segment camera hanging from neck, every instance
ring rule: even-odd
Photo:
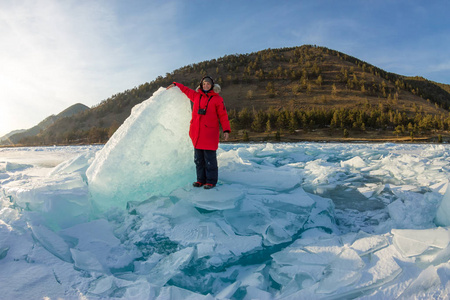
[[[206,115],[206,111],[209,104],[209,102],[213,96],[212,94],[208,99],[207,103],[204,109],[202,109],[200,108],[200,104],[202,96],[201,94],[200,96],[199,103],[198,114],[201,115]]]

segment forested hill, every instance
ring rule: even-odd
[[[402,136],[419,136],[435,131],[444,132],[449,129],[450,86],[429,81],[420,77],[408,77],[388,72],[356,58],[334,50],[308,45],[299,47],[263,50],[255,53],[229,55],[216,59],[186,66],[134,88],[114,95],[88,110],[75,115],[58,120],[51,126],[37,135],[21,139],[20,144],[60,144],[105,142],[130,114],[133,106],[147,99],[161,86],[165,87],[175,80],[193,88],[197,86],[201,77],[205,75],[211,75],[222,88],[221,94],[224,98],[232,126],[232,140],[246,140],[250,137],[267,138],[289,137],[294,139],[302,134],[316,131],[333,135],[334,131],[345,132],[347,136],[354,134],[362,135],[375,131]]]
[[[67,118],[85,111],[90,109],[86,105],[79,103],[72,105],[56,115],[52,115],[46,118],[38,124],[28,129],[24,130],[20,130],[14,131],[9,134],[5,136],[0,138],[0,145],[13,145],[18,143],[21,144],[30,144],[27,140],[36,141],[41,141],[41,137],[40,135],[45,133],[48,128],[62,119]]]

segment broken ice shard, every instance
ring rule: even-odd
[[[90,193],[94,204],[101,212],[113,207],[125,208],[128,201],[142,201],[156,195],[166,195],[175,189],[190,182],[195,174],[193,167],[193,150],[188,133],[190,117],[190,103],[186,96],[178,89],[167,90],[160,88],[151,98],[134,107],[130,116],[114,134],[103,149],[99,151],[86,173],[88,180]]]

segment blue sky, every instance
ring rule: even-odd
[[[421,76],[434,81],[450,84],[450,22],[448,16],[450,1],[364,0],[335,1],[329,0],[301,1],[216,1],[178,0],[174,1],[102,0],[5,0],[0,2],[0,107],[0,136],[12,130],[32,127],[49,115],[58,113],[71,105],[80,102],[92,107],[114,94],[153,80],[186,65],[231,54],[245,54],[269,48],[278,48],[314,44],[343,52],[356,57],[390,72],[411,76]]]

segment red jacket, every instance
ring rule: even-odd
[[[219,120],[224,132],[230,132],[230,126],[226,109],[221,96],[212,90],[206,94],[200,89],[196,91],[185,86],[179,83],[173,83],[193,102],[192,117],[190,124],[189,134],[193,144],[194,148],[205,150],[217,150],[218,148],[220,131]],[[206,114],[204,115],[198,114],[199,108],[206,109]]]

